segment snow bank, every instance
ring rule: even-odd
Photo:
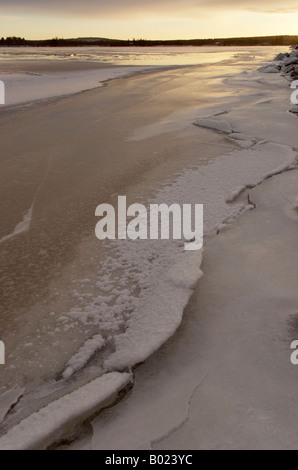
[[[58,400],[53,402],[47,406],[23,421],[13,428],[6,434],[0,438],[0,450],[43,450],[72,431],[89,416],[98,411],[102,408],[113,402],[119,391],[125,387],[130,382],[133,377],[129,374],[111,373],[97,379]]]

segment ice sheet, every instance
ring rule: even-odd
[[[4,82],[6,91],[5,102],[5,106],[15,106],[73,94],[83,91],[101,87],[105,81],[125,76],[147,70],[153,67],[114,67],[95,70],[89,70],[82,72],[43,74],[19,73],[0,74],[0,80]]]

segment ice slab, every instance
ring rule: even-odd
[[[221,121],[213,119],[200,119],[193,123],[197,126],[211,129],[219,131],[228,134],[232,133],[233,131],[230,125],[227,121],[223,120]]]
[[[73,430],[89,416],[111,403],[115,398],[120,390],[126,386],[131,380],[132,376],[126,373],[111,373],[103,376],[97,379],[43,408],[26,419],[13,428],[6,434],[0,438],[0,450],[41,450],[45,449]]]

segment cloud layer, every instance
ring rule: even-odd
[[[39,15],[48,14],[54,15],[90,17],[98,16],[99,18],[108,17],[117,19],[121,19],[121,17],[142,15],[155,16],[175,16],[180,15],[184,17],[190,17],[194,14],[207,13],[211,13],[215,10],[232,10],[239,11],[244,10],[256,12],[273,13],[289,13],[298,11],[298,4],[297,0],[285,0],[282,2],[278,0],[162,0],[58,0],[1,0],[1,13],[15,13],[13,14],[27,13]]]

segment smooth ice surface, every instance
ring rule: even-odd
[[[113,67],[108,69],[90,70],[82,72],[60,73],[41,75],[43,74],[19,73],[2,74],[0,70],[0,79],[4,82],[6,91],[5,102],[5,106],[15,106],[73,94],[83,91],[101,87],[105,81],[148,70],[148,67]]]
[[[230,61],[242,59],[246,61],[254,57],[258,62],[269,56],[274,57],[274,51],[278,52],[280,48],[269,47],[244,49],[240,47],[184,47],[128,48],[81,47],[77,48],[50,48],[42,47],[38,48],[24,47],[13,48],[1,47],[0,56],[1,62],[0,79],[4,82],[6,90],[5,102],[6,106],[17,106],[39,101],[68,95],[100,87],[105,81],[149,70],[164,67],[173,67],[210,64],[228,60]],[[73,72],[63,72],[55,71],[58,63],[59,68],[64,63],[66,68],[73,68]],[[41,72],[34,66],[31,72],[32,65],[41,63],[43,67]],[[88,64],[93,69],[97,64],[98,70],[88,70]],[[76,67],[83,71],[75,71]]]
[[[258,58],[269,54],[274,56],[274,49],[278,53],[282,48],[278,47],[253,47],[249,48],[237,47],[219,47],[211,46],[203,47],[197,46],[175,47],[171,46],[149,47],[99,47],[95,46],[87,47],[38,47],[19,47],[15,48],[7,47],[1,47],[0,56],[1,61],[9,67],[9,63],[13,61],[21,63],[26,70],[26,64],[30,61],[45,61],[51,64],[58,62],[70,64],[82,63],[86,66],[90,63],[121,66],[125,65],[136,66],[157,66],[164,65],[169,66],[186,65],[210,64],[226,60],[231,60],[236,57],[245,60],[250,56],[254,54]]]

